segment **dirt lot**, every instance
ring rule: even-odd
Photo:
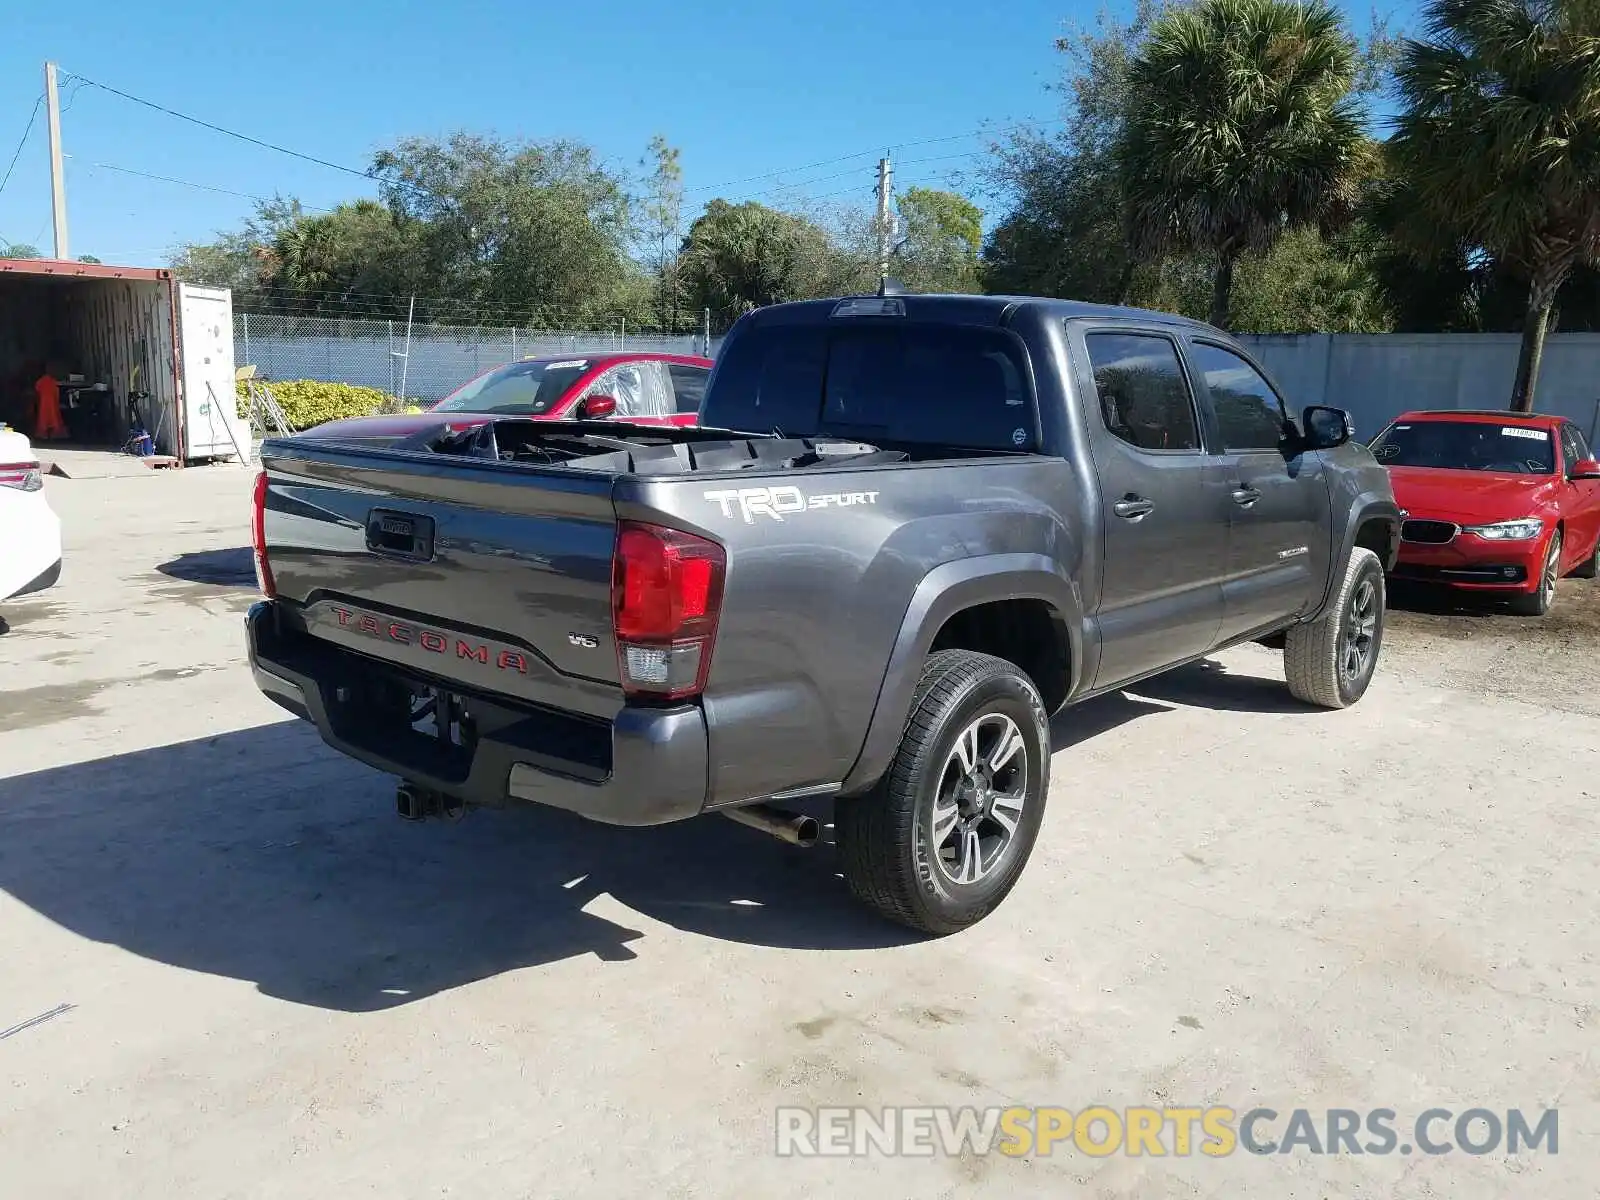
[[[16,1197],[220,1197],[873,1196],[1591,1198],[1600,1169],[1600,1092],[1593,1061],[1600,1018],[1600,936],[1595,917],[1600,696],[1589,678],[1600,590],[1569,580],[1549,620],[1431,612],[1414,596],[1392,621],[1378,680],[1361,706],[1336,714],[1303,711],[1283,693],[1279,657],[1256,646],[1059,717],[1049,819],[1024,881],[998,915],[961,937],[923,942],[865,916],[844,897],[829,848],[795,851],[723,820],[627,832],[533,810],[416,827],[393,818],[391,782],[336,756],[256,694],[243,667],[239,614],[251,598],[245,540],[248,475],[201,469],[128,481],[50,481],[69,535],[69,569],[57,591],[0,610],[0,1075],[0,1179]],[[1559,1153],[1114,1156],[778,1158],[773,1113],[778,1105],[1058,1105],[1077,1111],[1094,1104],[1272,1107],[1278,1138],[1292,1109],[1395,1109],[1403,1135],[1424,1109],[1559,1110]]]

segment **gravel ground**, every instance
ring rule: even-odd
[[[724,820],[620,831],[533,809],[413,827],[392,817],[392,782],[337,756],[255,693],[243,665],[239,615],[250,600],[246,472],[222,468],[47,484],[66,523],[70,561],[58,590],[0,610],[0,1079],[0,1191],[25,1198],[707,1196],[1389,1198],[1592,1197],[1600,1174],[1600,1090],[1592,1067],[1600,1005],[1600,933],[1593,920],[1600,851],[1595,803],[1600,717],[1586,671],[1600,592],[1569,580],[1548,620],[1397,611],[1372,691],[1345,713],[1309,712],[1287,699],[1278,655],[1252,645],[1058,717],[1049,816],[1025,878],[999,913],[962,936],[925,942],[869,918],[845,898],[829,846],[798,852]],[[777,1158],[777,1105],[1061,1105],[1075,1112],[1094,1104],[1264,1106],[1287,1113],[1392,1108],[1403,1133],[1425,1108],[1559,1109],[1559,1153],[1090,1156],[1068,1147],[1046,1156]]]
[[[1456,690],[1516,699],[1562,711],[1600,715],[1600,689],[1594,681],[1594,650],[1600,646],[1600,580],[1566,579],[1559,582],[1556,602],[1543,619],[1512,616],[1496,605],[1412,585],[1392,585],[1384,669]]]

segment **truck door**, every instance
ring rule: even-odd
[[[1221,582],[1227,549],[1227,500],[1216,464],[1204,448],[1197,408],[1173,338],[1164,333],[1091,327],[1082,334],[1082,356],[1091,369],[1095,400],[1086,417],[1100,493],[1103,542],[1100,597],[1095,616],[1102,648],[1094,687],[1113,686],[1202,654],[1216,642],[1222,611]]]
[[[1227,578],[1223,585],[1222,642],[1265,630],[1307,611],[1322,595],[1332,552],[1328,494],[1320,454],[1296,452],[1284,431],[1292,429],[1282,398],[1257,368],[1233,350],[1213,342],[1193,338],[1188,348],[1195,379],[1208,395],[1220,436],[1230,518]]]

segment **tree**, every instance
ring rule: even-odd
[[[83,255],[79,257],[78,261],[82,263],[98,265],[103,261],[94,255]]]
[[[34,245],[23,243],[12,243],[0,242],[0,258],[21,259],[38,259],[43,257],[41,251]]]
[[[169,259],[169,264],[177,277],[183,281],[232,289],[237,307],[259,303],[262,289],[277,267],[273,247],[281,234],[305,216],[298,200],[279,196],[270,201],[258,202],[254,212],[241,229],[222,234],[210,243],[191,243],[180,246]]]
[[[978,271],[979,255],[982,245],[982,212],[970,200],[952,192],[913,186],[897,198],[897,208],[905,235],[895,250],[892,271],[912,291],[968,293],[979,290]]]
[[[302,312],[344,312],[358,299],[362,308],[372,311],[375,298],[410,294],[419,282],[416,266],[419,255],[416,225],[397,221],[389,208],[368,198],[339,206],[327,213],[300,217],[281,230],[272,244],[270,285],[279,298],[278,306]]]
[[[1210,321],[1227,328],[1236,264],[1246,251],[1268,251],[1284,232],[1354,208],[1366,148],[1361,107],[1353,95],[1360,65],[1357,43],[1344,29],[1339,14],[1320,0],[1200,0],[1194,5],[1163,12],[1130,69],[1126,118],[1117,151],[1128,240],[1137,256],[1197,251],[1213,257]]]
[[[417,272],[432,294],[500,313],[506,321],[557,326],[608,320],[615,315],[614,297],[629,285],[629,199],[622,179],[598,163],[591,148],[573,141],[513,142],[458,132],[443,141],[411,137],[375,156],[372,170],[398,227],[416,226]]]
[[[1527,283],[1521,349],[1509,406],[1531,412],[1552,306],[1574,268],[1600,260],[1600,7],[1575,0],[1431,0],[1424,13],[1428,39],[1406,42],[1397,71],[1403,105],[1391,146],[1411,208],[1396,230],[1421,255],[1438,254],[1442,234],[1513,268]]]
[[[830,294],[829,284],[841,278],[842,254],[826,230],[811,220],[749,201],[735,205],[715,198],[690,227],[680,262],[684,285],[693,304],[736,315],[750,309],[784,301]]]
[[[1052,87],[1064,97],[1062,130],[1052,135],[1031,128],[1013,132],[993,147],[994,155],[986,173],[990,190],[1011,200],[1011,209],[996,225],[982,250],[982,285],[990,292],[1055,296],[1102,302],[1126,301],[1136,263],[1122,229],[1120,185],[1113,154],[1126,117],[1130,66],[1159,10],[1158,0],[1139,0],[1132,20],[1124,23],[1102,15],[1094,31],[1079,30],[1056,41],[1056,50],[1067,60],[1062,81]]]
[[[641,213],[645,263],[655,279],[655,317],[657,325],[669,329],[677,329],[682,300],[682,290],[678,262],[680,244],[682,240],[681,213],[684,193],[679,149],[670,145],[659,133],[652,138],[642,164],[649,169],[645,181],[646,193]]]

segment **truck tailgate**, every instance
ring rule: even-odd
[[[268,481],[262,529],[276,591],[304,632],[347,649],[474,689],[609,717],[622,701],[611,616],[611,572],[616,530],[612,476],[602,473],[383,451],[299,439],[272,443],[262,454]]]

